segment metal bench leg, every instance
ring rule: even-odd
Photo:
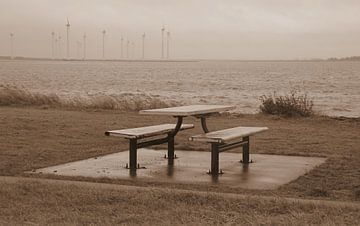
[[[174,152],[174,136],[169,135],[168,138],[168,163],[169,165],[173,165],[174,163],[174,157],[175,159]]]
[[[250,162],[249,154],[250,144],[249,136],[245,137],[244,136],[243,141],[244,141],[248,142],[244,144],[243,147],[242,159],[242,163],[247,164]]]
[[[137,168],[137,140],[135,139],[130,139],[130,145],[129,149],[130,153],[129,154],[130,170],[136,170]]]
[[[218,144],[214,143],[212,143],[211,146],[211,171],[210,173],[214,176],[219,174],[219,149]]]

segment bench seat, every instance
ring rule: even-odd
[[[175,128],[176,124],[163,124],[159,125],[152,126],[133,128],[129,129],[115,130],[105,132],[105,135],[110,136],[115,136],[130,139],[140,139],[159,135],[166,134],[170,132]],[[194,124],[183,124],[180,129],[181,130],[191,129],[194,128]]]
[[[235,127],[231,128],[202,134],[192,136],[188,139],[191,141],[197,141],[209,143],[211,144],[211,170],[208,172],[214,176],[216,176],[223,171],[221,169],[219,173],[219,153],[225,151],[233,149],[242,146],[243,151],[241,156],[243,157],[241,161],[243,164],[247,164],[251,162],[249,154],[250,150],[250,136],[267,130],[269,129],[266,127]]]
[[[245,137],[268,130],[268,128],[266,127],[236,127],[234,128],[226,129],[207,133],[205,134],[201,134],[192,136],[188,139],[191,141],[196,141],[212,143],[218,143],[222,144],[235,139]]]
[[[174,145],[175,143],[174,138],[177,132],[181,130],[191,129],[195,126],[191,124],[182,124],[179,130],[176,129],[176,124],[162,124],[160,125],[149,126],[127,129],[106,131],[104,135],[111,136],[115,136],[127,139],[129,140],[129,164],[126,165],[126,168],[130,168],[131,172],[133,172],[140,167],[137,161],[137,149],[140,148],[167,143],[168,145],[168,158],[169,164],[173,164],[174,158],[177,158],[174,154]],[[167,135],[165,138],[157,137],[160,135]],[[143,139],[147,137],[149,139]]]

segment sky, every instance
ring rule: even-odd
[[[0,0],[0,56],[11,55],[11,46],[10,33],[14,33],[13,44],[13,52],[15,56],[38,57],[52,57],[52,39],[51,32],[55,32],[55,38],[61,37],[61,42],[54,47],[56,56],[66,57],[66,21],[68,17],[71,26],[69,39],[70,58],[83,57],[83,36],[86,32],[86,58],[103,58],[103,48],[102,31],[106,29],[105,42],[105,56],[108,60],[121,58],[121,36],[125,40],[123,46],[123,57],[126,57],[126,40],[129,40],[129,58],[142,58],[142,34],[145,33],[145,59],[161,59],[161,27],[165,25],[166,31],[170,31],[169,54],[171,59],[222,59],[245,60],[282,60],[341,57],[360,55],[360,0],[354,0],[166,0]]]

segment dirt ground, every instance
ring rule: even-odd
[[[360,199],[360,119],[333,118],[316,116],[309,118],[282,118],[274,116],[256,115],[233,115],[227,114],[208,119],[208,127],[212,130],[237,126],[268,126],[270,130],[258,135],[253,139],[251,153],[328,157],[327,161],[306,174],[276,190],[263,191],[238,189],[223,187],[192,184],[175,184],[151,182],[113,180],[106,179],[68,178],[65,179],[121,184],[142,187],[147,187],[188,190],[193,192],[200,191],[211,191],[219,193],[232,193],[248,195],[254,195],[358,202]],[[121,151],[128,149],[128,142],[122,139],[104,136],[105,131],[111,129],[118,129],[163,123],[175,122],[175,118],[159,116],[146,116],[131,112],[109,111],[75,111],[55,109],[0,107],[0,176],[30,176],[22,172],[44,167]],[[60,206],[55,208],[65,209],[66,200],[70,200],[71,196],[67,196],[68,188],[55,188],[51,185],[25,184],[2,184],[0,190],[0,202],[14,202],[20,206],[25,195],[27,199],[36,199],[23,204],[35,207],[43,202],[45,198],[55,195]],[[196,124],[196,129],[181,132],[176,138],[176,148],[180,149],[208,151],[210,147],[196,143],[191,143],[186,140],[191,135],[201,132],[199,120],[194,118],[186,118],[184,122]],[[143,201],[131,199],[132,193],[127,197],[136,202],[142,202],[145,210],[151,200],[159,194],[143,197]],[[14,209],[8,209],[2,203],[3,210],[8,214],[4,222],[11,222],[11,215],[16,215]],[[100,199],[100,191],[90,190],[95,193],[95,198],[81,197],[94,203]],[[272,214],[262,210],[272,203],[257,206],[260,215]],[[198,202],[190,207],[196,209],[202,207],[206,199]],[[81,188],[75,188],[73,196],[81,194]],[[209,209],[204,209],[201,216],[212,213]],[[295,214],[297,206],[294,210],[285,211],[285,214]],[[187,201],[179,196],[180,204],[185,205]],[[106,196],[109,200],[113,200],[117,193],[112,193],[111,197]],[[260,222],[273,223],[269,217]],[[223,205],[231,205],[233,201],[226,200]],[[76,207],[80,202],[71,206],[79,209],[88,207]],[[324,216],[333,214],[329,209]],[[184,214],[189,214],[184,205]],[[299,219],[303,216],[299,208]],[[298,220],[294,222],[300,224],[305,222]],[[62,179],[66,178],[53,176],[53,178]],[[170,194],[163,199],[171,198]],[[232,223],[247,223],[236,221]],[[113,206],[117,203],[111,201]],[[48,194],[39,194],[43,192]],[[292,221],[283,221],[288,223]]]

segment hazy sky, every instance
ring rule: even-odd
[[[70,40],[71,58],[77,57],[77,41],[82,41],[82,36],[85,32],[88,38],[87,53],[90,58],[102,58],[102,30],[106,29],[106,58],[120,58],[120,37],[131,40],[135,45],[135,58],[141,58],[141,34],[146,33],[145,54],[147,58],[161,58],[161,27],[163,23],[171,32],[170,54],[173,59],[195,58],[214,59],[283,59],[339,57],[356,55],[360,55],[360,0],[221,0],[60,0],[0,0],[0,55],[10,55],[10,32],[14,33],[15,54],[23,56],[51,57],[51,31],[62,37],[61,48],[62,55],[66,56],[66,18],[69,18],[71,26]]]

